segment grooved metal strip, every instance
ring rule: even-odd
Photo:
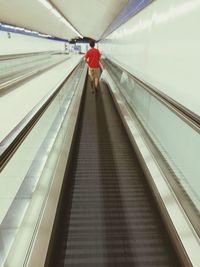
[[[101,89],[95,94],[91,93],[90,82],[87,83],[84,106],[78,131],[78,135],[73,154],[72,163],[67,178],[69,182],[66,191],[66,197],[63,201],[63,209],[57,237],[54,246],[54,256],[51,261],[52,266],[97,267],[126,267],[130,266],[143,267],[151,266],[156,267],[176,267],[180,265],[169,241],[145,180],[144,175],[115,108],[106,86],[101,83]]]

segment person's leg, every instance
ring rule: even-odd
[[[98,87],[99,82],[99,78],[97,77],[94,78],[95,89],[99,88]]]
[[[94,81],[95,89],[97,90],[99,84],[100,70],[98,67],[96,70],[95,68],[94,77]]]
[[[95,89],[95,84],[94,71],[93,69],[89,68],[89,73],[91,85],[91,89],[93,93]]]
[[[92,92],[94,91],[95,87],[94,78],[92,77],[90,77],[91,88]]]

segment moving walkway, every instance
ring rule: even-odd
[[[145,116],[151,117],[145,110],[150,110],[149,105],[142,104],[142,97],[149,101],[154,102],[145,90],[147,86],[135,79],[111,62],[105,61],[99,89],[96,94],[92,94],[90,84],[87,78],[87,69],[83,61],[52,95],[50,100],[37,111],[35,115],[33,131],[44,133],[44,129],[37,125],[41,119],[42,126],[46,126],[48,121],[48,129],[34,161],[20,188],[19,193],[26,189],[28,181],[35,179],[33,188],[29,188],[26,198],[28,203],[21,214],[26,214],[15,227],[16,237],[6,260],[6,266],[12,266],[13,262],[18,266],[199,266],[199,240],[198,236],[199,218],[198,208],[188,195],[181,184],[176,181],[174,172],[170,165],[165,162],[164,154],[160,153],[155,147],[156,139],[152,141],[156,131],[151,135],[152,131],[145,128],[146,120]],[[15,155],[15,147],[22,143],[21,136],[15,143],[11,152],[7,151],[6,155],[3,159],[2,169],[9,165],[9,153]],[[158,100],[157,91],[152,91],[150,95]],[[10,231],[5,222],[3,230]],[[167,180],[167,173],[175,179]],[[22,138],[27,139],[28,134],[24,133]],[[130,97],[129,93],[135,93],[134,98]],[[162,105],[167,100],[162,97]],[[10,214],[5,221],[9,223]],[[132,110],[132,105],[138,108]],[[17,199],[19,205],[20,194]],[[29,133],[33,127],[28,128]]]

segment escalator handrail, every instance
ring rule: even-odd
[[[16,71],[16,72],[6,76],[4,76],[5,80],[6,78],[10,78],[10,79],[2,83],[0,83],[0,94],[3,93],[12,86],[13,86],[33,77],[35,76],[33,75],[39,75],[62,63],[69,58],[66,58],[50,65],[48,65],[44,67],[39,67],[39,69],[35,67],[26,68],[26,72],[22,71]],[[13,76],[16,75],[17,75],[17,77]],[[19,76],[20,75],[22,76]]]
[[[15,54],[0,55],[0,61],[10,60],[14,59],[18,59],[22,58],[35,56],[40,55],[50,55],[56,52],[57,51],[45,51],[43,52],[33,52],[29,53]]]
[[[166,106],[182,119],[191,127],[200,134],[200,116],[196,114],[181,104],[158,89],[152,85],[142,80],[133,74],[128,71],[118,64],[107,58],[106,59],[101,61],[103,68],[107,68],[106,65],[106,61],[110,62],[113,66],[114,65],[121,70],[127,74],[130,78],[134,80],[139,84],[147,91]]]
[[[176,175],[171,169],[170,167],[164,159],[161,154],[152,141],[145,129],[142,125],[137,117],[137,115],[133,112],[137,122],[138,127],[145,137],[147,143],[150,150],[162,172],[168,182],[174,193],[177,199],[181,205],[180,205],[184,212],[188,220],[191,224],[194,231],[194,237],[195,235],[199,241],[200,239],[200,227],[199,220],[200,216],[199,211],[195,206],[188,196],[186,191],[180,186],[180,184],[175,181],[174,178]],[[137,81],[141,85],[145,86],[148,92],[155,97],[169,108],[178,116],[188,123],[195,131],[200,132],[200,120],[197,115],[197,121],[192,119],[193,113],[190,116],[190,110],[188,115],[187,113],[187,109],[182,112],[184,113],[180,115],[178,112],[180,112],[181,108],[186,108],[177,103],[178,107],[176,109],[176,105],[171,107],[170,105],[172,105],[170,101],[168,103],[167,99],[171,97],[166,96],[166,101],[161,92],[161,95],[159,90],[154,92],[154,88],[150,86],[125,70],[117,64],[116,64],[111,61],[113,64],[120,68],[119,69],[124,71],[129,77]],[[121,85],[119,83],[113,76],[111,70],[110,73],[106,63],[103,59],[102,62],[102,67],[107,70],[110,76],[113,80],[119,90]],[[133,111],[130,105],[125,105],[129,111]],[[186,112],[187,116],[187,119],[182,118]],[[123,101],[126,99],[122,97]],[[196,119],[196,115],[194,113],[195,117]]]
[[[24,140],[34,126],[57,95],[59,93],[63,86],[75,70],[77,68],[80,66],[80,61],[70,72],[68,75],[62,82],[54,91],[49,93],[41,99],[41,101],[22,119],[15,127],[0,143],[0,172],[1,172],[15,152],[20,145]]]

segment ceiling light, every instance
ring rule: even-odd
[[[52,12],[50,13],[52,13],[58,18],[62,18],[61,14],[56,10],[52,8],[50,11]]]
[[[47,9],[52,9],[53,7],[52,6],[48,1],[44,0],[39,0],[39,2],[43,4]]]
[[[65,17],[62,16],[57,9],[54,8],[51,4],[51,3],[46,0],[38,0],[42,5],[43,3],[43,7],[44,6],[54,15],[63,23],[74,32],[80,37],[83,38],[83,37],[73,26],[73,25],[66,20]]]

